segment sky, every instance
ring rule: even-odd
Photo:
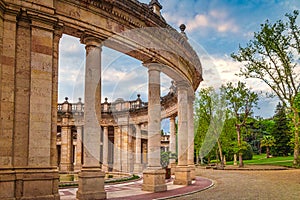
[[[246,80],[235,75],[239,72],[241,64],[232,60],[230,54],[238,50],[240,44],[243,48],[253,37],[253,33],[260,30],[260,24],[264,23],[267,19],[273,23],[280,19],[285,19],[284,15],[300,8],[300,0],[180,0],[159,0],[163,8],[161,11],[164,18],[168,23],[179,31],[180,24],[185,24],[187,28],[185,31],[189,41],[199,56],[202,64],[204,81],[200,85],[198,89],[210,86],[217,88],[222,84],[229,82],[235,83],[239,80],[245,81],[248,87],[257,92],[262,92],[259,103],[260,109],[255,109],[254,116],[260,116],[265,118],[273,116],[278,100],[265,97],[264,93],[271,92],[265,84],[258,80]],[[107,97],[109,101],[113,101],[120,97],[126,100],[135,100],[137,94],[141,94],[142,100],[147,101],[147,69],[142,66],[141,62],[112,50],[104,47],[102,53],[102,99]],[[64,102],[64,97],[68,96],[71,102],[77,102],[79,97],[83,97],[83,80],[85,56],[85,52],[84,45],[80,44],[79,39],[64,35],[60,42],[59,69],[59,102]],[[165,95],[168,91],[172,80],[162,73],[161,80],[161,96]],[[140,2],[148,4],[151,0],[140,0]]]

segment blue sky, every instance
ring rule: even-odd
[[[204,81],[201,83],[200,88],[210,86],[219,87],[220,85],[229,81],[236,82],[242,79],[234,75],[239,72],[240,64],[235,62],[231,59],[230,54],[237,51],[239,45],[244,46],[253,37],[253,33],[259,30],[261,24],[268,18],[271,23],[284,18],[285,13],[290,13],[294,10],[300,8],[300,0],[209,0],[159,0],[163,7],[162,14],[168,23],[178,30],[179,25],[183,23],[187,26],[186,33],[193,47],[197,51],[203,65]],[[107,48],[103,48],[102,67],[102,98],[108,97],[110,101],[114,100],[119,97],[130,100],[135,99],[137,94],[140,93],[143,99],[147,101],[147,70],[142,66],[140,62]],[[84,46],[80,44],[79,39],[67,36],[63,36],[60,43],[60,57],[59,63],[60,67],[59,82],[59,102],[63,102],[65,96],[69,97],[71,102],[76,102],[78,98],[83,96],[83,80],[85,51]],[[269,99],[262,97],[259,104],[261,109],[255,111],[255,115],[259,115],[265,117],[269,117],[273,115],[277,101],[274,99]],[[247,83],[253,90],[266,92],[270,90],[264,84],[257,80],[246,80]],[[162,95],[167,94],[171,79],[163,75],[161,79],[162,81]],[[150,0],[140,0],[140,2],[148,4]]]

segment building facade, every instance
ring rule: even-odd
[[[0,140],[0,199],[8,200],[15,199],[37,199],[42,200],[59,199],[58,186],[59,177],[57,151],[57,132],[58,114],[57,110],[58,94],[59,48],[60,38],[65,34],[78,38],[85,45],[86,57],[84,80],[85,84],[84,111],[84,133],[79,125],[76,127],[77,137],[76,147],[82,148],[83,156],[82,165],[78,174],[78,185],[77,199],[105,199],[104,180],[105,173],[102,169],[105,160],[101,148],[109,148],[104,140],[109,140],[109,136],[101,138],[101,134],[108,135],[114,134],[114,145],[113,156],[110,161],[115,169],[131,169],[132,165],[120,165],[134,155],[124,154],[135,147],[120,142],[120,138],[126,141],[133,141],[132,132],[137,134],[136,138],[142,138],[143,123],[147,121],[147,167],[143,171],[143,190],[153,192],[166,191],[167,187],[164,180],[165,172],[160,163],[161,131],[161,121],[165,111],[161,109],[160,84],[160,74],[163,73],[176,82],[177,89],[178,147],[178,162],[176,166],[174,184],[190,185],[194,167],[193,160],[193,141],[194,137],[193,118],[193,109],[194,93],[202,80],[202,68],[198,55],[189,43],[185,31],[185,26],[181,25],[179,31],[170,26],[161,14],[162,5],[156,0],[152,0],[147,4],[134,0],[119,1],[105,0],[49,0],[45,1],[35,0],[0,0]],[[118,110],[114,115],[107,114],[101,110],[109,111],[107,105],[101,103],[101,56],[103,46],[110,48],[139,60],[148,70],[148,91],[147,114],[132,113],[136,117],[131,117],[131,112]],[[70,155],[74,154],[73,149],[64,144],[73,139],[72,130],[68,125],[73,118],[67,111],[61,121],[61,153],[66,153],[65,160],[60,160],[60,168],[71,169]],[[139,159],[143,157],[137,156],[134,162],[143,163]],[[127,107],[128,103],[120,104]],[[146,112],[142,108],[139,112]],[[116,128],[114,119],[118,125]],[[80,139],[83,145],[79,145]]]
[[[138,95],[136,100],[132,101],[125,101],[120,98],[109,104],[106,98],[104,103],[101,104],[102,109],[101,114],[102,118],[100,122],[101,126],[100,145],[100,156],[99,161],[103,170],[110,172],[140,173],[147,167],[148,126],[147,128],[148,103],[141,100],[140,95]],[[58,156],[57,164],[61,173],[79,172],[83,164],[83,160],[84,148],[82,142],[84,135],[84,105],[80,97],[77,103],[69,103],[67,96],[64,103],[58,103],[57,140],[57,150]],[[165,96],[161,98],[161,102],[163,113],[162,119],[170,118],[175,121],[175,117],[177,114],[177,99],[176,88],[173,82],[169,93]],[[176,143],[176,134],[171,135],[161,135],[161,152],[167,151],[176,154],[176,146],[170,147],[170,143]],[[176,133],[175,126],[169,126],[173,129],[169,132]]]

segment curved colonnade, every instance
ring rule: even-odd
[[[122,1],[102,0],[49,0],[45,1],[35,0],[0,0],[0,53],[1,57],[0,68],[0,113],[1,117],[0,126],[0,199],[59,199],[58,188],[58,178],[56,147],[57,120],[58,66],[59,41],[63,33],[80,38],[82,43],[86,45],[86,56],[84,130],[83,145],[84,149],[83,162],[79,175],[79,186],[77,194],[77,199],[103,199],[107,197],[104,188],[104,174],[99,163],[100,155],[100,136],[99,119],[101,122],[101,51],[103,45],[140,60],[148,70],[148,163],[147,167],[143,172],[143,190],[156,192],[167,190],[164,181],[164,171],[160,165],[160,122],[161,116],[160,93],[160,73],[163,72],[176,82],[178,93],[177,107],[178,115],[178,164],[176,168],[174,184],[189,184],[191,180],[191,173],[193,166],[192,156],[187,156],[193,154],[193,119],[192,104],[195,91],[202,80],[202,74],[201,65],[196,53],[189,44],[181,26],[181,34],[168,25],[160,14],[161,6],[157,0],[153,0],[149,5],[143,4],[135,0]]]

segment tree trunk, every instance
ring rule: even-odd
[[[270,150],[268,145],[266,148],[266,155],[268,159],[270,156]]]
[[[217,141],[218,144],[219,154],[221,165],[221,167],[224,167],[224,158],[223,157],[221,144],[219,138]]]
[[[239,167],[243,167],[244,166],[242,157],[242,153],[240,152],[241,148],[241,135],[240,131],[241,133],[240,126],[241,128],[240,124],[238,124],[236,125],[237,135],[238,141],[239,155]]]
[[[293,122],[295,130],[294,131],[294,156],[293,165],[298,167],[300,165],[299,150],[299,113],[295,107],[293,110],[292,108],[293,114],[294,112],[293,118]]]

